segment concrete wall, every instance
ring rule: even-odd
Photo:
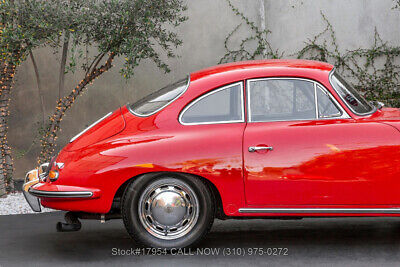
[[[137,69],[135,76],[127,82],[118,73],[120,63],[117,59],[115,67],[96,81],[76,102],[63,121],[58,145],[62,147],[69,139],[88,125],[109,111],[139,99],[149,93],[193,71],[216,64],[225,53],[224,40],[230,31],[241,22],[240,18],[234,15],[225,0],[187,0],[189,20],[178,29],[184,45],[177,51],[181,58],[168,60],[172,73],[165,74],[156,68],[153,62],[143,62]],[[383,39],[397,45],[400,40],[399,28],[400,12],[391,9],[394,1],[388,0],[337,0],[333,1],[327,0],[232,0],[233,4],[260,26],[264,24],[272,31],[271,40],[272,45],[282,51],[286,51],[285,55],[289,55],[301,47],[304,41],[324,29],[325,25],[321,19],[320,10],[324,13],[335,29],[339,45],[346,49],[353,49],[360,46],[369,46],[373,40],[373,32],[375,25]],[[9,138],[15,158],[15,178],[22,178],[28,169],[35,167],[35,160],[39,150],[39,143],[33,143],[37,134],[37,122],[41,121],[41,116],[35,78],[31,61],[27,60],[18,70],[12,98],[9,131]],[[55,105],[58,93],[58,80],[59,54],[54,55],[50,47],[34,51],[45,91],[46,115],[50,115]],[[83,72],[78,71],[74,74],[68,74],[66,78],[65,91],[69,91],[77,84]],[[243,27],[231,40],[233,46],[248,35],[247,28]],[[25,156],[20,157],[21,152],[28,151]]]
[[[391,9],[394,5],[394,1],[390,0],[311,0],[296,1],[294,0],[277,1],[265,0],[265,11],[267,23],[272,32],[271,37],[271,42],[273,46],[289,53],[297,50],[304,46],[304,41],[322,31],[326,25],[323,21],[320,12],[324,13],[336,32],[337,42],[341,50],[350,49],[355,49],[359,47],[369,47],[373,43],[375,26],[383,40],[385,40],[394,45],[400,45],[400,11]]]

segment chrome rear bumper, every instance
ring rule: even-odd
[[[40,197],[59,198],[88,198],[93,196],[93,192],[87,191],[72,191],[68,192],[64,191],[48,191],[38,190],[33,188],[29,188],[28,192],[32,195],[36,197]]]

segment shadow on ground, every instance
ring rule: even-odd
[[[0,216],[0,266],[30,264],[51,265],[69,265],[73,264],[92,265],[114,264],[119,265],[146,264],[144,265],[177,266],[191,264],[201,266],[215,264],[230,266],[246,264],[261,265],[299,265],[303,264],[312,265],[356,265],[360,266],[371,265],[396,265],[400,260],[400,218],[329,218],[307,219],[291,221],[283,220],[238,220],[216,221],[211,232],[203,242],[199,244],[198,248],[216,248],[217,255],[197,255],[197,248],[184,252],[196,255],[165,255],[113,256],[113,249],[128,250],[135,250],[138,246],[128,237],[121,220],[108,221],[104,224],[94,221],[83,221],[82,231],[69,233],[56,233],[55,228],[56,222],[62,220],[63,213],[58,212],[45,214]],[[287,248],[288,256],[248,255],[255,248]],[[222,251],[227,248],[241,248],[241,256],[236,255],[224,256]]]

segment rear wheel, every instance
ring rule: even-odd
[[[168,174],[164,174],[156,177],[152,176],[143,176],[137,179],[130,184],[125,191],[122,206],[122,214],[124,223],[128,232],[134,240],[145,246],[161,248],[179,248],[189,246],[197,242],[207,234],[211,227],[214,219],[214,201],[213,196],[208,188],[199,178],[185,175]]]

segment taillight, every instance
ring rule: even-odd
[[[48,175],[48,176],[51,182],[52,181],[56,181],[58,179],[59,175],[59,174],[58,170],[50,170],[50,171]]]

